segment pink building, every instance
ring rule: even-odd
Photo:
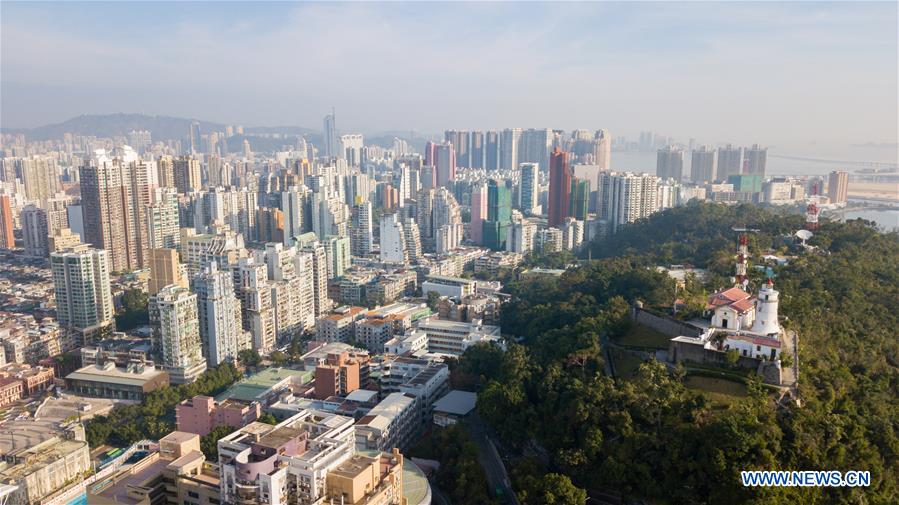
[[[482,184],[472,189],[471,198],[471,212],[470,233],[472,242],[477,245],[483,245],[483,223],[487,215],[487,187]]]
[[[195,396],[194,398],[186,400],[176,406],[176,414],[177,430],[197,434],[201,436],[206,435],[216,426],[225,425],[238,428],[256,420],[261,416],[261,406],[257,401],[249,404],[227,400],[217,404],[213,398],[206,396]]]

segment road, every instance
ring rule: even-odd
[[[479,451],[478,458],[479,462],[485,471],[491,490],[502,489],[504,502],[509,505],[520,505],[512,488],[508,474],[494,442],[490,438],[489,429],[475,412],[467,423],[473,439],[478,446]]]

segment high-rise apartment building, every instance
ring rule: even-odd
[[[340,236],[330,235],[320,242],[325,247],[328,269],[328,278],[331,279],[342,277],[352,264],[351,257],[351,247],[350,238],[346,236]]]
[[[727,181],[730,176],[742,174],[743,164],[743,155],[742,148],[729,145],[718,148],[718,155],[716,181]]]
[[[352,256],[359,257],[364,257],[369,255],[373,250],[373,215],[371,202],[367,201],[362,201],[362,197],[359,196],[351,211],[351,225],[350,229],[351,249]]]
[[[461,216],[461,209],[452,193],[445,188],[439,188],[435,194],[433,201],[432,216],[435,244],[435,252],[442,254],[458,247],[462,240],[463,228]]]
[[[569,153],[561,151],[557,146],[550,158],[550,177],[548,207],[548,223],[550,227],[559,227],[562,223],[570,214],[569,210],[572,174],[569,164]]]
[[[487,215],[483,225],[483,241],[485,246],[494,250],[505,250],[509,229],[511,225],[511,192],[504,182],[492,179],[487,182]]]
[[[468,131],[462,130],[447,130],[445,133],[445,142],[452,144],[454,152],[457,167],[469,168],[472,166],[471,159],[471,135]]]
[[[174,184],[179,193],[185,194],[202,190],[201,169],[199,160],[189,156],[182,156],[173,160],[173,174]]]
[[[420,231],[416,222],[410,218],[404,218],[402,223],[406,250],[409,262],[414,263],[418,262],[423,254],[423,250]]]
[[[111,267],[114,271],[129,271],[144,268],[149,243],[145,215],[150,202],[153,188],[149,172],[156,168],[140,160],[134,151],[126,146],[120,156],[110,158],[104,150],[97,150],[91,163],[80,168],[82,207],[84,221],[84,242],[109,251]]]
[[[80,235],[74,233],[68,228],[62,228],[50,234],[48,241],[48,248],[50,253],[62,251],[66,249],[73,248],[81,244],[81,240]]]
[[[659,205],[658,190],[660,181],[657,177],[645,174],[610,172],[600,172],[600,185],[597,190],[597,216],[608,223],[608,228],[611,233],[616,232],[619,226],[647,217],[658,210]]]
[[[379,228],[380,234],[380,261],[384,263],[405,264],[408,262],[408,257],[404,232],[402,223],[398,215],[394,213],[381,216]]]
[[[151,297],[160,291],[165,287],[171,285],[187,288],[189,285],[186,266],[181,264],[179,260],[178,251],[170,248],[154,248],[149,251],[149,256],[150,276],[148,282],[148,292]]]
[[[313,281],[314,309],[315,317],[325,314],[331,309],[332,302],[328,295],[328,256],[325,248],[319,241],[312,240],[302,242],[300,246],[302,254],[297,256],[302,265],[296,269],[301,276],[306,272],[311,272]]]
[[[520,163],[526,162],[535,163],[545,167],[549,165],[549,160],[550,150],[553,144],[554,134],[552,130],[548,129],[528,129],[521,132],[518,147],[518,156],[516,162],[511,168],[518,167]]]
[[[363,160],[363,148],[364,146],[363,135],[359,134],[350,134],[340,136],[338,140],[338,158],[347,160],[347,165],[353,167],[359,167]]]
[[[237,360],[239,351],[250,348],[250,337],[242,327],[241,306],[234,293],[232,273],[228,271],[219,270],[217,264],[213,262],[192,278],[193,289],[197,296],[199,331],[205,358],[208,366],[215,367],[227,360]]]
[[[485,134],[481,131],[472,131],[470,138],[470,168],[479,169],[485,168]]]
[[[168,155],[158,157],[156,165],[157,167],[157,177],[160,188],[161,187],[175,188],[174,169],[174,161],[172,157]]]
[[[266,354],[274,350],[276,339],[274,313],[266,265],[251,258],[242,258],[233,270],[235,285],[235,292],[241,303],[242,328],[250,332],[253,340],[253,348],[262,354]]]
[[[477,245],[483,245],[483,223],[487,216],[487,188],[486,184],[480,183],[471,189],[470,213],[471,217],[470,222],[470,237],[472,242]]]
[[[312,193],[304,186],[292,186],[280,194],[280,208],[283,218],[283,243],[287,246],[293,245],[294,238],[312,229],[311,216],[311,205]]]
[[[323,146],[324,156],[330,158],[337,157],[339,148],[338,143],[336,120],[333,110],[332,113],[325,116],[323,122]]]
[[[601,129],[596,131],[594,138],[594,164],[598,166],[600,171],[607,171],[611,169],[611,147],[612,139],[608,130],[605,129]]]
[[[194,154],[202,152],[202,142],[200,126],[199,122],[193,121],[190,127],[188,140],[189,144],[190,154]]]
[[[484,167],[488,172],[496,170],[500,167],[501,150],[500,149],[500,134],[495,131],[488,131],[485,133],[484,148]]]
[[[15,248],[15,240],[13,231],[14,227],[14,219],[10,195],[0,195],[0,248],[7,249],[11,249]]]
[[[764,178],[766,174],[767,152],[767,148],[762,148],[757,143],[752,146],[744,149],[744,168],[743,173],[749,175],[756,175]]]
[[[23,208],[21,215],[21,226],[24,243],[25,253],[27,256],[38,257],[47,257],[49,254],[49,247],[48,242],[50,233],[47,216],[47,212],[33,204],[30,204]]]
[[[177,191],[173,188],[167,187],[155,188],[155,194],[152,203],[147,206],[146,213],[148,245],[148,249],[166,248],[175,249],[180,246],[179,204]]]
[[[831,204],[840,204],[848,202],[848,185],[849,181],[848,172],[844,171],[833,171],[829,174],[828,181],[828,194]]]
[[[717,152],[709,146],[703,145],[698,148],[693,150],[691,154],[691,181],[696,184],[711,183],[717,180]]]
[[[169,285],[157,293],[152,304],[156,312],[154,334],[161,350],[162,366],[169,374],[171,382],[177,384],[188,384],[193,382],[208,368],[203,353],[199,327],[197,296],[181,286]]]
[[[518,208],[526,215],[532,215],[538,213],[539,199],[539,164],[535,163],[520,163],[520,182]]]
[[[83,245],[75,248],[53,253],[50,258],[53,278],[58,321],[60,325],[71,333],[77,347],[89,344],[111,335],[114,330],[114,308],[109,278],[110,270],[108,252],[100,249],[93,249]]]
[[[683,149],[670,145],[657,151],[657,162],[656,175],[663,180],[668,179],[673,179],[679,183],[682,179],[683,175],[684,153]]]
[[[580,221],[586,221],[589,210],[591,187],[589,179],[581,179],[572,177],[569,207],[570,217]]]
[[[513,212],[512,223],[509,232],[506,244],[506,251],[515,252],[521,254],[525,254],[534,250],[537,230],[536,224],[524,218],[518,212]]]
[[[512,170],[518,167],[519,143],[522,132],[521,128],[504,129],[501,134],[499,146],[500,150],[499,168],[505,170]],[[488,165],[488,170],[490,169]]]
[[[433,212],[434,200],[436,193],[436,189],[423,189],[418,193],[417,200],[417,212],[415,216],[415,221],[419,228],[422,245],[426,251],[431,252],[435,249],[435,230],[433,220]]]
[[[451,181],[455,180],[456,166],[457,162],[456,155],[453,145],[448,142],[434,145],[434,165],[436,173],[436,183],[437,187],[445,187]]]
[[[51,158],[39,156],[24,158],[19,161],[20,170],[26,196],[28,200],[41,202],[53,196],[60,190],[59,183],[59,178],[56,160]]]

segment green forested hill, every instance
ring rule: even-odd
[[[671,263],[689,263],[710,268],[718,280],[730,275],[736,236],[732,226],[760,229],[751,237],[753,254],[766,247],[783,245],[777,237],[802,227],[802,216],[778,215],[754,207],[701,204],[666,211],[631,227],[592,249],[596,260],[554,279],[509,284],[513,299],[503,309],[503,330],[522,339],[505,354],[474,347],[460,361],[459,370],[470,377],[481,377],[478,411],[497,431],[508,449],[518,455],[513,475],[539,472],[567,475],[579,488],[619,492],[627,499],[643,499],[653,503],[739,504],[744,503],[899,503],[899,275],[899,236],[879,233],[867,222],[825,223],[811,241],[828,253],[801,253],[786,266],[775,268],[784,323],[800,333],[801,407],[776,408],[768,393],[754,381],[749,382],[749,395],[724,410],[714,409],[706,398],[684,387],[682,380],[659,363],[645,363],[632,381],[616,381],[604,375],[600,336],[624,332],[628,305],[638,298],[651,306],[666,307],[674,296],[672,282],[647,266]],[[873,478],[870,488],[792,488],[746,489],[740,484],[740,470],[870,470]],[[533,498],[534,479],[515,479],[528,505],[542,502]]]

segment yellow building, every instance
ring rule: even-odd
[[[327,493],[329,499],[348,505],[406,505],[406,500],[403,496],[403,456],[397,448],[390,454],[382,453],[377,456],[368,456],[357,453],[327,474]]]

